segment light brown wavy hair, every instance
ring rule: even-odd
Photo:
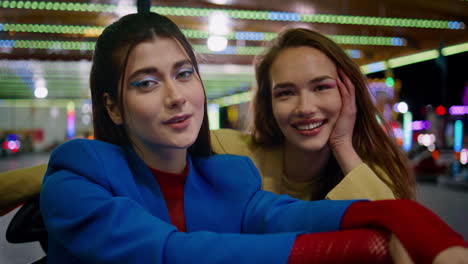
[[[256,58],[255,68],[256,72],[257,88],[253,100],[253,123],[251,129],[254,143],[266,147],[282,145],[285,139],[273,116],[270,71],[272,64],[281,52],[288,48],[305,46],[318,49],[334,62],[336,66],[343,70],[355,86],[356,102],[357,109],[355,126],[352,141],[357,153],[391,189],[397,198],[414,199],[415,195],[415,178],[409,166],[409,161],[406,155],[395,142],[389,126],[385,121],[382,115],[375,106],[368,91],[366,78],[361,72],[356,63],[334,42],[320,33],[308,29],[296,28],[283,31],[270,45],[263,55]],[[325,176],[322,180],[324,187],[320,195],[324,198],[327,193],[345,177],[332,154],[324,170]]]

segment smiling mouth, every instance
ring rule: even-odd
[[[302,125],[294,125],[292,126],[298,130],[303,131],[312,130],[317,128],[323,125],[324,123],[324,121],[320,121],[322,122],[311,123]]]

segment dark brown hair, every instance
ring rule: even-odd
[[[391,130],[373,103],[366,85],[366,79],[354,61],[334,42],[320,33],[306,29],[297,28],[286,30],[279,35],[263,55],[257,58],[256,69],[257,90],[253,100],[254,113],[252,131],[255,143],[266,147],[281,145],[285,139],[273,116],[271,86],[270,69],[274,61],[283,50],[293,47],[307,46],[317,49],[322,52],[340,68],[348,76],[355,87],[357,113],[353,136],[353,145],[360,156],[392,190],[397,198],[414,198],[415,180],[409,167],[409,160],[390,135],[386,134],[382,126],[390,133]],[[331,190],[344,176],[332,155],[325,168],[325,174],[323,196]],[[383,178],[384,174],[388,175],[389,179]],[[381,124],[377,121],[379,117]]]
[[[125,125],[116,125],[111,119],[106,109],[104,101],[104,94],[107,93],[114,102],[117,102],[121,113],[124,113],[123,97],[123,91],[118,87],[123,87],[123,78],[127,64],[129,54],[133,48],[141,42],[148,41],[157,37],[171,38],[177,41],[183,48],[188,55],[199,77],[200,76],[196,57],[191,46],[179,28],[170,20],[166,17],[152,12],[144,12],[146,13],[133,14],[125,16],[107,27],[99,37],[96,44],[90,76],[90,83],[93,108],[93,116],[94,134],[96,139],[122,146],[131,145],[126,129]],[[211,155],[212,151],[211,147],[207,111],[207,105],[205,100],[204,111],[204,117],[201,128],[195,142],[188,150],[193,156],[206,156]]]

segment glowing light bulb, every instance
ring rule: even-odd
[[[226,38],[221,36],[210,36],[207,40],[207,44],[208,48],[212,51],[219,52],[225,50],[228,42]]]

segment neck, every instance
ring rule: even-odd
[[[178,149],[158,147],[139,146],[133,148],[146,165],[158,170],[171,173],[178,174],[183,172],[186,166],[186,162],[187,149]]]
[[[284,145],[284,154],[283,158],[284,166],[284,172],[287,178],[297,182],[303,182],[312,180],[317,179],[320,173],[325,166],[328,161],[331,154],[330,147],[329,149],[328,145],[320,151],[315,151],[311,152],[300,149],[286,142]]]

